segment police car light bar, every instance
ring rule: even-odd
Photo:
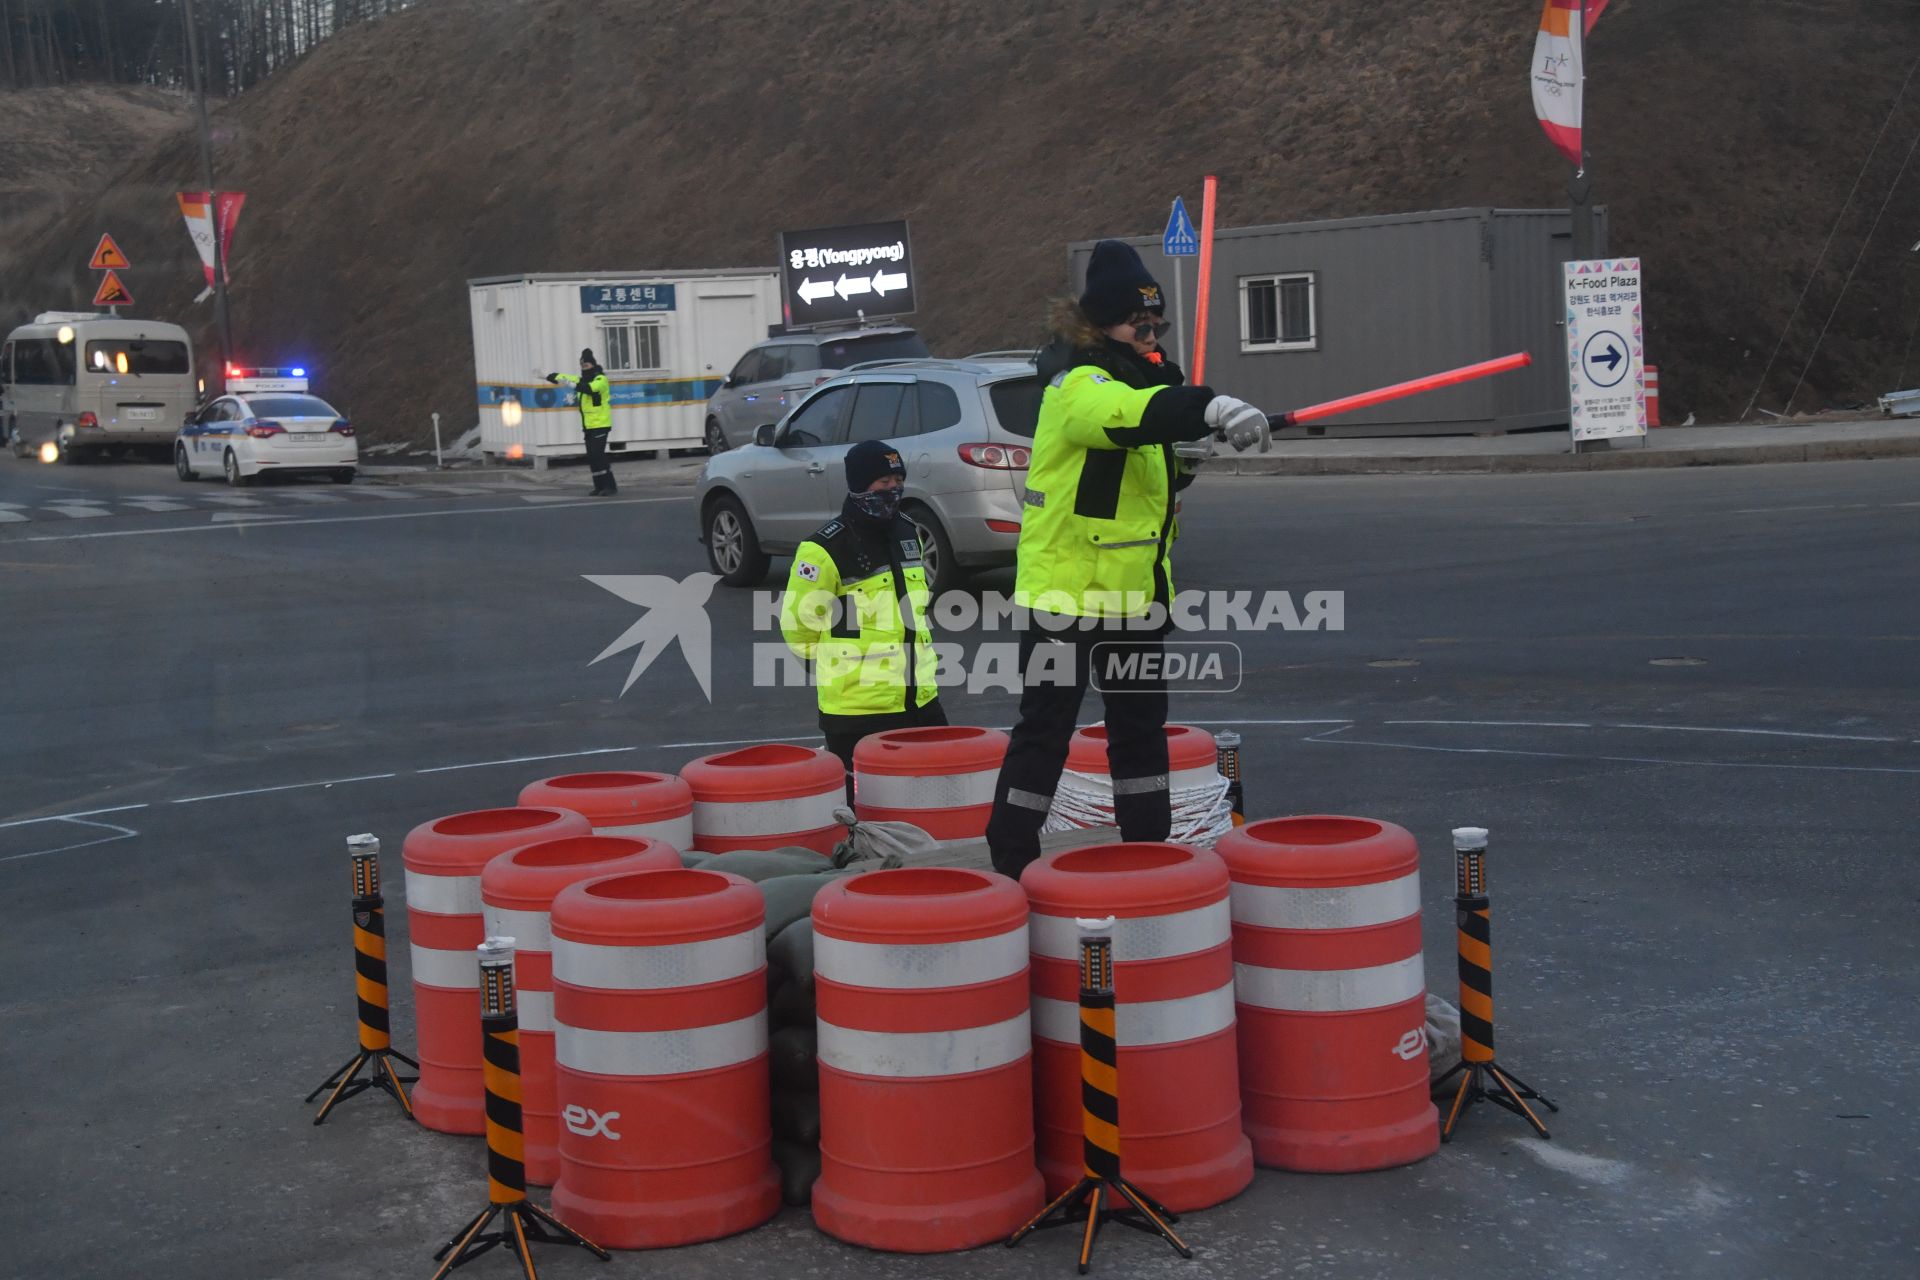
[[[227,390],[233,392],[304,392],[308,390],[307,370],[302,366],[280,367],[274,368],[231,365],[226,366]]]

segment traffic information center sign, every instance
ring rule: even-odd
[[[783,312],[790,327],[798,328],[907,315],[917,310],[908,223],[899,221],[785,232],[780,237]]]
[[[1644,384],[1644,338],[1640,262],[1639,258],[1568,262],[1564,264],[1572,442],[1588,440],[1644,436],[1648,428]]]

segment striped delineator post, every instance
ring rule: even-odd
[[[1457,1072],[1463,1075],[1442,1128],[1441,1140],[1449,1140],[1468,1106],[1485,1099],[1524,1118],[1545,1139],[1551,1135],[1526,1100],[1537,1100],[1556,1113],[1557,1105],[1495,1060],[1490,933],[1490,906],[1485,869],[1488,834],[1486,828],[1464,827],[1453,830],[1457,872],[1457,937],[1461,1011],[1462,1061],[1442,1077],[1440,1084]]]
[[[404,1086],[417,1078],[399,1076],[389,1060],[395,1058],[417,1069],[418,1063],[391,1047],[388,977],[383,900],[379,880],[379,839],[368,833],[346,838],[352,867],[354,939],[359,1052],[306,1097],[308,1104],[324,1090],[333,1090],[312,1121],[321,1125],[338,1102],[374,1088],[390,1093],[410,1118],[414,1113]],[[363,1067],[369,1069],[369,1079],[357,1079]]]
[[[1164,1238],[1184,1258],[1191,1258],[1191,1251],[1168,1224],[1179,1219],[1122,1177],[1119,1062],[1112,933],[1117,920],[1109,917],[1101,920],[1079,919],[1080,985],[1078,1005],[1080,1026],[1083,1172],[1081,1178],[1007,1239],[1011,1248],[1036,1229],[1071,1224],[1083,1203],[1086,1209],[1077,1270],[1087,1274],[1099,1228],[1110,1220]]]
[[[537,1280],[529,1245],[538,1242],[586,1247],[602,1260],[609,1259],[608,1253],[527,1199],[524,1166],[517,1016],[513,972],[513,937],[488,937],[478,948],[489,1204],[433,1255],[442,1265],[433,1275],[436,1280],[497,1245],[513,1249],[529,1280]],[[504,1214],[507,1220],[490,1234],[485,1227]]]

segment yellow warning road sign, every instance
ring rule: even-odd
[[[108,269],[93,300],[93,306],[116,306],[131,305],[134,299],[115,271]]]
[[[124,270],[129,268],[131,264],[110,234],[103,234],[91,258],[90,268],[97,270]]]

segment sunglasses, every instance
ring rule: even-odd
[[[1145,320],[1129,320],[1133,328],[1136,340],[1144,340],[1151,335],[1155,339],[1163,338],[1173,328],[1170,322],[1150,318]]]

